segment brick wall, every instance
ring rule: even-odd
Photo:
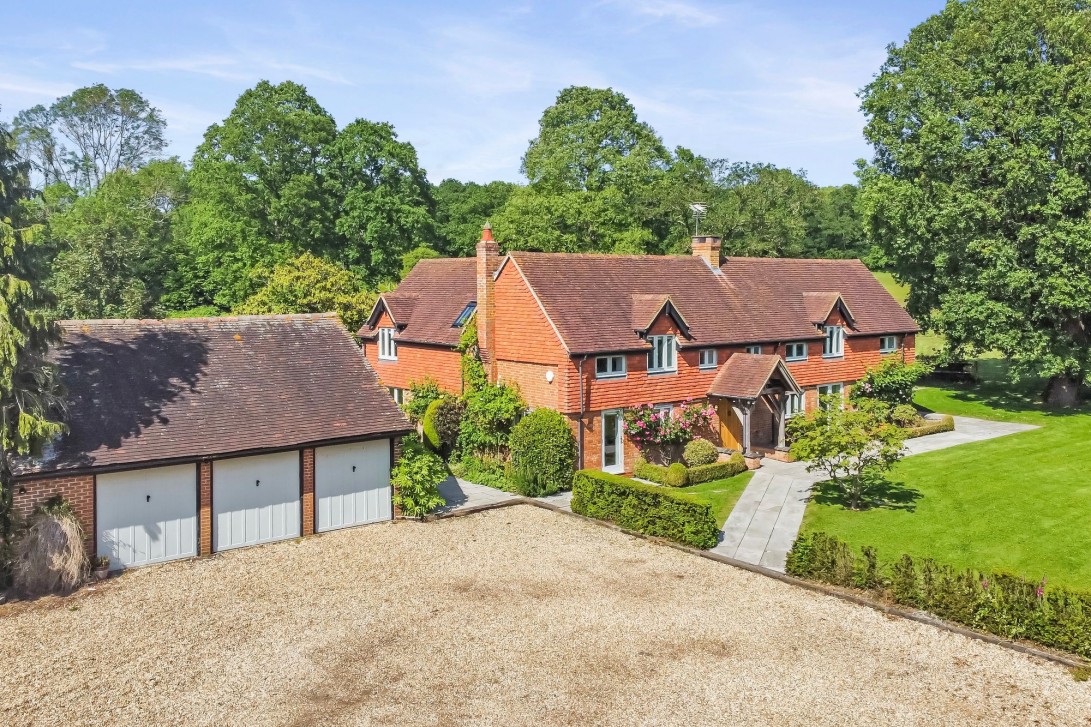
[[[24,520],[30,517],[36,507],[53,497],[58,495],[70,503],[83,530],[85,547],[90,555],[94,555],[96,551],[95,540],[95,521],[94,517],[95,501],[94,477],[90,475],[63,475],[29,479],[21,479],[16,483],[13,498],[13,511],[17,519]]]
[[[312,535],[315,531],[315,448],[303,448],[302,453],[302,535]]]
[[[198,515],[199,521],[199,555],[208,555],[212,553],[212,463],[208,461],[201,461],[198,465],[199,511]]]
[[[502,360],[498,360],[496,364],[498,381],[516,385],[530,408],[547,407],[553,409],[559,409],[561,389],[558,379],[560,370],[560,366]],[[553,372],[553,382],[547,380],[547,372]]]
[[[378,342],[369,340],[363,343],[364,355],[384,386],[397,388],[408,389],[411,383],[422,381],[427,378],[435,380],[441,388],[455,394],[461,393],[462,386],[461,375],[461,356],[454,348],[421,344],[409,342],[398,342],[397,361],[382,360],[378,358]],[[377,324],[381,327],[392,325],[388,314],[384,311]]]

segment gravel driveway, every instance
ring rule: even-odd
[[[218,724],[260,725],[361,724],[776,724],[780,725],[1091,724],[1091,683],[1077,683],[1066,670],[1004,649],[882,614],[589,524],[569,516],[524,505],[426,524],[403,522],[372,526],[136,571],[76,597],[0,606],[0,724]]]

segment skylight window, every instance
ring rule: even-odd
[[[453,328],[459,328],[464,326],[470,317],[476,310],[476,302],[470,302],[463,310],[452,325]]]

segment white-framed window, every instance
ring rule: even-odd
[[[604,356],[596,358],[596,364],[595,375],[597,379],[621,378],[626,376],[626,361],[624,356],[620,355]]]
[[[762,352],[762,346],[758,345],[752,345],[746,347],[745,352],[749,354],[756,354],[760,355]]]
[[[785,359],[790,362],[797,361],[805,361],[808,357],[808,345],[804,342],[794,342],[785,344]]]
[[[397,360],[397,344],[393,337],[396,329],[392,328],[383,328],[379,329],[378,342],[378,349],[379,351],[378,358],[382,360]]]
[[[666,372],[673,372],[677,370],[677,346],[676,337],[672,335],[660,335],[656,336],[649,336],[647,340],[653,348],[648,353],[648,369],[649,373]]]
[[[658,412],[663,412],[668,417],[670,416],[673,410],[673,405],[668,403],[669,404],[657,404],[652,407]]]
[[[715,368],[717,365],[717,350],[713,348],[708,348],[699,350],[699,367],[702,369],[706,369]]]
[[[389,387],[388,390],[394,402],[400,406],[405,404],[406,397],[406,392],[404,389],[395,387]]]
[[[825,326],[825,337],[823,345],[823,357],[839,357],[844,355],[844,330],[843,326],[835,325]]]
[[[894,335],[880,336],[880,353],[886,354],[896,352],[899,347],[898,336]]]
[[[841,383],[831,383],[831,384],[818,385],[817,389],[819,397],[820,406],[825,408],[825,404],[821,401],[823,397],[832,396],[836,396],[841,397],[841,407],[843,408],[844,385]]]
[[[804,413],[805,409],[805,397],[804,393],[787,393],[785,400],[785,411],[786,417],[792,417]]]

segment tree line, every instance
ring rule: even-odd
[[[228,116],[210,127],[190,160],[164,159],[168,121],[139,92],[96,85],[18,113],[10,126],[20,158],[29,165],[38,190],[24,205],[40,234],[49,269],[45,283],[58,317],[87,318],[288,311],[337,308],[354,326],[377,292],[393,285],[422,257],[472,255],[483,221],[491,220],[498,240],[507,248],[557,252],[686,253],[694,223],[689,205],[699,201],[708,207],[700,231],[722,236],[729,254],[858,258],[868,253],[862,222],[855,210],[856,186],[817,187],[801,173],[768,165],[705,158],[682,146],[669,151],[624,95],[609,89],[567,87],[541,117],[539,135],[530,142],[521,166],[526,183],[445,181],[430,183],[411,142],[399,138],[392,124],[356,119],[342,127],[300,84],[262,82],[242,93]]]

